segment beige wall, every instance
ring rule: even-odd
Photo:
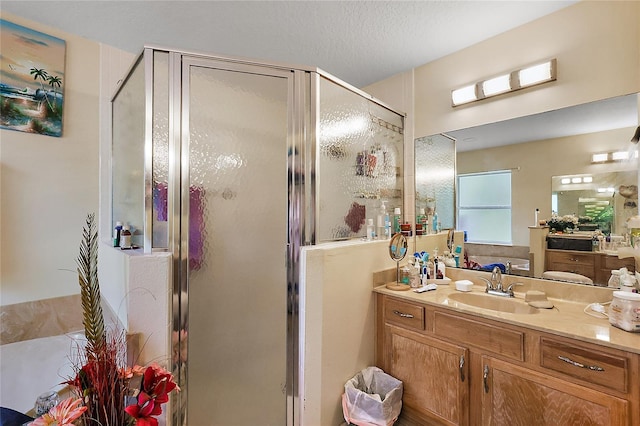
[[[584,1],[435,61],[364,88],[370,94],[413,116],[414,127],[412,139],[407,138],[406,155],[413,155],[413,139],[438,133],[451,131],[631,93],[640,93],[640,2],[598,2]],[[451,108],[450,91],[461,86],[549,58],[556,58],[558,63],[558,78],[555,82],[455,108]],[[406,211],[409,219],[414,218],[413,191],[407,190]],[[525,212],[525,220],[541,201],[529,201],[517,209]],[[413,159],[406,159],[406,180],[411,182],[416,178],[412,167]],[[550,188],[550,179],[539,177],[535,180]],[[414,87],[413,95],[398,96],[408,87]],[[518,235],[513,241],[523,243],[525,236]],[[491,165],[483,170],[496,170],[497,166]],[[522,196],[518,194],[514,199],[514,206]],[[525,164],[522,155],[519,164]]]
[[[301,379],[304,402],[300,424],[309,426],[341,424],[343,420],[340,396],[344,391],[344,384],[359,371],[374,364],[374,327],[375,301],[373,295],[373,272],[394,268],[396,264],[390,258],[388,252],[388,241],[365,242],[354,240],[346,242],[330,243],[304,248],[300,257],[302,262],[300,292],[301,308],[301,361],[304,371]]]
[[[583,1],[537,20],[415,69],[415,103],[416,123],[415,136],[420,137],[531,114],[640,91],[640,2],[601,2]],[[558,78],[555,82],[455,108],[450,107],[450,91],[470,83],[549,58],[557,58]]]
[[[98,142],[99,124],[98,107],[100,66],[98,44],[3,12],[1,18],[66,40],[66,65],[64,87],[64,112],[63,135],[58,138],[0,129],[1,235],[0,304],[5,305],[79,293],[75,262],[86,214],[98,211]]]

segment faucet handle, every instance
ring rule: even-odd
[[[513,288],[516,286],[520,286],[524,285],[523,283],[519,282],[514,282],[510,284],[509,284],[506,290],[506,292],[511,293],[513,293]]]
[[[480,277],[480,279],[486,282],[486,287],[485,292],[489,292],[489,291],[494,289],[492,284],[490,280],[486,279],[487,278]]]

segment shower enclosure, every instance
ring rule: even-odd
[[[113,98],[112,219],[134,227],[133,242],[145,252],[168,251],[173,254],[173,303],[168,314],[173,339],[169,364],[183,390],[171,404],[170,424],[299,425],[301,402],[298,386],[299,349],[304,345],[298,338],[299,247],[331,240],[360,237],[365,235],[365,219],[374,217],[384,199],[388,210],[402,205],[403,115],[317,69],[272,64],[146,47]]]

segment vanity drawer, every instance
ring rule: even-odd
[[[618,269],[625,267],[631,272],[635,272],[635,262],[633,258],[626,258],[620,259],[616,256],[601,254],[601,258],[602,260],[601,264],[601,268],[605,270],[610,274],[611,270]]]
[[[547,265],[546,270],[550,271],[554,271],[567,272],[582,275],[595,280],[595,271],[593,265],[588,266],[584,265],[576,264],[553,262],[551,262]]]
[[[559,342],[551,339],[541,338],[541,355],[540,362],[542,367],[561,373],[566,376],[579,379],[625,393],[627,392],[628,374],[628,359],[624,357],[618,357],[607,354],[599,353],[595,350],[583,348]]]
[[[434,319],[434,333],[441,337],[458,341],[466,345],[471,345],[515,360],[524,361],[524,333],[483,323],[473,320],[451,315],[441,312],[436,312]]]
[[[595,258],[593,253],[589,253],[570,251],[553,251],[547,250],[547,258],[549,262],[562,263],[593,266]]]
[[[410,303],[389,298],[386,298],[384,310],[385,322],[397,325],[402,327],[421,331],[425,330],[424,307]]]

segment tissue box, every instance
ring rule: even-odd
[[[455,282],[455,286],[457,291],[468,292],[472,290],[473,284],[474,283],[469,280],[460,280]]]

